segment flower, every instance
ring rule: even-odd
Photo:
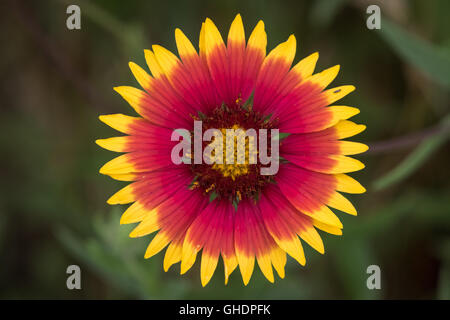
[[[181,275],[190,269],[201,251],[201,282],[203,286],[209,282],[221,256],[224,264],[225,284],[238,265],[245,285],[249,282],[256,262],[264,275],[270,282],[274,281],[273,267],[281,278],[285,276],[286,252],[303,266],[306,262],[300,238],[319,252],[324,254],[324,246],[317,229],[336,235],[342,235],[342,224],[330,207],[356,216],[355,207],[340,193],[363,193],[366,189],[345,173],[361,170],[365,166],[359,161],[347,156],[364,152],[368,148],[365,144],[341,140],[355,135],[364,130],[366,126],[346,120],[360,112],[357,108],[332,104],[354,90],[353,86],[347,85],[326,89],[338,74],[338,65],[313,75],[319,53],[314,53],[301,60],[291,68],[296,50],[296,38],[292,35],[266,55],[267,38],[263,22],[259,21],[246,42],[241,16],[237,15],[230,27],[226,44],[213,22],[207,18],[200,30],[199,53],[180,29],[174,30],[179,57],[159,45],[152,46],[152,50],[145,50],[145,58],[152,76],[131,61],[129,67],[144,91],[133,87],[123,86],[114,88],[134,109],[141,117],[113,114],[100,116],[100,121],[127,135],[95,141],[99,145],[108,150],[125,153],[105,164],[99,172],[118,180],[132,182],[108,199],[109,204],[131,204],[121,217],[121,224],[139,223],[129,237],[141,237],[158,231],[144,253],[147,259],[167,247],[164,258],[164,271],[181,260]],[[259,174],[263,164],[246,162],[239,164],[173,163],[170,152],[178,142],[171,139],[175,129],[183,128],[192,134],[195,121],[202,121],[203,128],[216,128],[222,132],[232,128],[279,130],[279,170],[273,175]],[[249,157],[249,145],[247,141],[245,155]],[[224,151],[232,146],[223,142]]]

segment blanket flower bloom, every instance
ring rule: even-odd
[[[356,88],[350,85],[326,89],[339,73],[338,65],[313,74],[319,53],[313,53],[292,66],[296,50],[296,39],[293,35],[266,54],[267,38],[263,22],[259,21],[246,41],[241,15],[237,15],[231,25],[225,45],[219,30],[209,18],[202,24],[199,40],[199,53],[180,29],[174,31],[179,58],[160,45],[153,45],[151,50],[145,50],[145,58],[151,75],[132,62],[128,65],[143,90],[124,86],[114,88],[134,109],[141,117],[113,114],[100,116],[100,121],[127,135],[95,141],[103,148],[123,154],[105,164],[99,172],[118,180],[132,182],[108,199],[109,204],[131,204],[123,214],[120,224],[139,223],[129,237],[141,237],[156,232],[145,253],[146,259],[166,248],[163,266],[166,272],[174,263],[181,262],[181,275],[194,265],[197,254],[201,251],[200,275],[203,287],[209,282],[221,256],[224,264],[225,284],[233,271],[239,267],[245,286],[249,282],[256,262],[264,275],[270,282],[274,281],[273,268],[282,279],[285,275],[286,253],[305,266],[305,256],[300,239],[322,254],[324,246],[317,229],[341,236],[343,225],[330,207],[356,216],[356,209],[341,193],[362,193],[366,190],[355,180],[346,174],[364,168],[361,162],[348,156],[367,151],[366,144],[341,140],[359,134],[366,126],[346,120],[360,112],[357,108],[333,104]],[[170,140],[174,130],[184,128],[192,132],[195,120],[202,120],[205,128],[279,129],[279,147],[280,163],[278,172],[271,176],[258,174],[262,163],[226,164],[175,164],[171,159],[171,151],[178,142]]]

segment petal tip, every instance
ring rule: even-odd
[[[203,288],[204,287],[209,283],[210,279],[206,279],[202,278],[201,280],[201,284]]]
[[[354,108],[355,110],[354,109],[354,114],[352,115],[356,115],[360,113],[360,109],[358,108]]]
[[[96,138],[95,143],[101,147],[102,147],[102,141],[106,139],[97,139]]]
[[[360,188],[361,186],[360,193],[365,193],[367,191],[365,187],[361,185]]]
[[[164,49],[161,45],[155,44],[151,46],[153,47],[152,48],[153,52],[157,53],[155,52],[160,51]]]
[[[237,13],[234,19],[233,18],[233,22],[239,22],[237,23],[242,24],[242,18],[240,13]]]
[[[185,266],[187,265],[182,262],[181,264],[180,271],[180,275],[182,275],[186,273],[189,269],[189,267]]]
[[[254,29],[255,30],[260,30],[261,28],[261,31],[265,31],[265,24],[263,20],[259,20]]]
[[[102,174],[107,175],[109,173],[107,169],[107,165],[106,167],[107,164],[105,164],[99,169],[99,173]]]

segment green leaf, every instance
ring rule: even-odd
[[[408,62],[420,70],[432,80],[450,89],[450,56],[446,54],[443,48],[439,48],[407,32],[397,25],[383,18],[381,26],[380,34],[397,53]]]
[[[399,165],[389,172],[375,181],[373,185],[375,190],[381,190],[401,181],[409,176],[417,170],[436,150],[446,142],[450,135],[450,114],[443,119],[441,124],[442,130],[436,134],[426,139],[420,143],[418,147],[411,152]]]

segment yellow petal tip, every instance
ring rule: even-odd
[[[186,273],[190,268],[189,268],[185,265],[182,263],[180,269],[180,275],[182,275]]]

